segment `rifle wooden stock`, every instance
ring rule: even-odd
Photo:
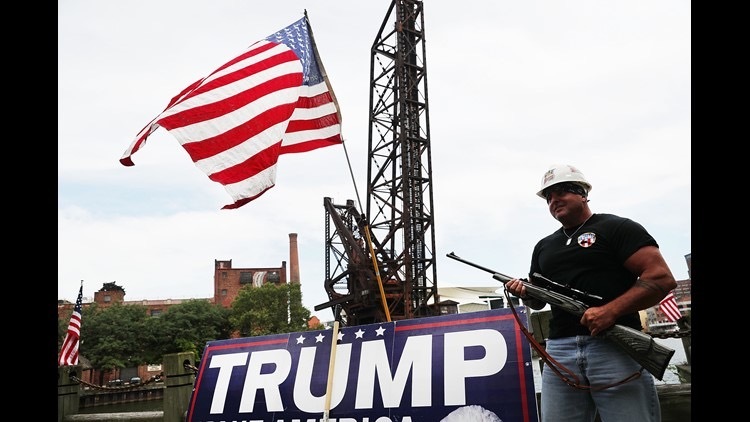
[[[658,343],[650,336],[642,332],[626,326],[615,324],[601,333],[621,348],[644,368],[658,379],[662,380],[665,371],[675,351]],[[574,315],[581,316],[589,306],[583,302],[558,292],[535,285],[527,281],[523,281],[526,289],[526,294],[530,297],[560,308]],[[491,273],[493,278],[505,284],[513,278],[478,265],[460,258],[452,252],[446,256],[485,271]]]

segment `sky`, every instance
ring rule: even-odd
[[[212,298],[214,260],[231,260],[234,268],[279,267],[289,260],[289,233],[297,233],[303,305],[324,321],[332,317],[331,309],[313,310],[328,299],[324,289],[325,217],[322,198],[366,204],[370,63],[370,50],[391,2],[350,0],[262,2],[239,0],[131,0],[127,2],[67,0],[58,2],[58,298],[74,302],[82,281],[85,299],[111,281],[126,289],[125,300]],[[685,256],[691,253],[691,2],[686,0],[530,0],[470,0],[466,3],[424,0],[424,24],[432,164],[437,286],[502,286],[487,273],[446,257],[450,252],[507,276],[527,277],[534,243],[561,227],[549,214],[545,201],[536,196],[544,172],[554,163],[578,166],[593,187],[589,197],[593,212],[618,214],[639,222],[655,237],[676,279],[689,279]],[[301,18],[305,10],[341,111],[344,144],[279,157],[275,187],[240,209],[220,210],[232,200],[220,184],[210,181],[168,131],[160,127],[133,158],[134,167],[121,166],[119,159],[141,129],[159,114],[176,94],[258,41]]]

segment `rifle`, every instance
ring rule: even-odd
[[[665,371],[675,351],[654,341],[652,337],[642,332],[626,326],[616,324],[604,330],[601,334],[613,341],[644,368],[661,381]],[[574,315],[581,316],[589,306],[584,300],[600,304],[604,298],[577,290],[550,280],[537,273],[532,273],[533,277],[542,279],[549,284],[554,286],[563,293],[539,286],[522,279],[527,295],[532,298],[546,302],[552,306],[556,306]],[[513,279],[513,278],[463,259],[451,252],[446,256],[492,274],[493,278],[504,284]]]

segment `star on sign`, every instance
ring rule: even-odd
[[[323,342],[324,336],[321,334],[320,334],[314,338],[316,338],[316,343],[320,343]]]
[[[298,344],[302,344],[306,338],[301,335],[296,339],[297,343]]]
[[[356,332],[355,333],[356,338],[362,338],[364,333],[364,330],[363,332],[361,328]]]
[[[338,333],[337,340],[341,341],[343,338],[344,334],[340,331]]]
[[[376,331],[376,335],[378,336],[382,336],[385,330],[382,326],[379,326],[378,330],[377,328]]]

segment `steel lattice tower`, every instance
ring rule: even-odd
[[[326,289],[331,300],[315,309],[338,305],[342,307],[347,325],[385,321],[385,317],[370,253],[355,242],[363,237],[362,228],[368,222],[390,318],[396,320],[433,315],[437,312],[437,283],[429,127],[427,85],[426,50],[424,32],[423,3],[419,1],[393,0],[371,49],[370,112],[369,118],[367,203],[365,215],[358,214],[351,200],[344,206],[335,206],[326,197]],[[330,220],[336,229],[331,232]]]

